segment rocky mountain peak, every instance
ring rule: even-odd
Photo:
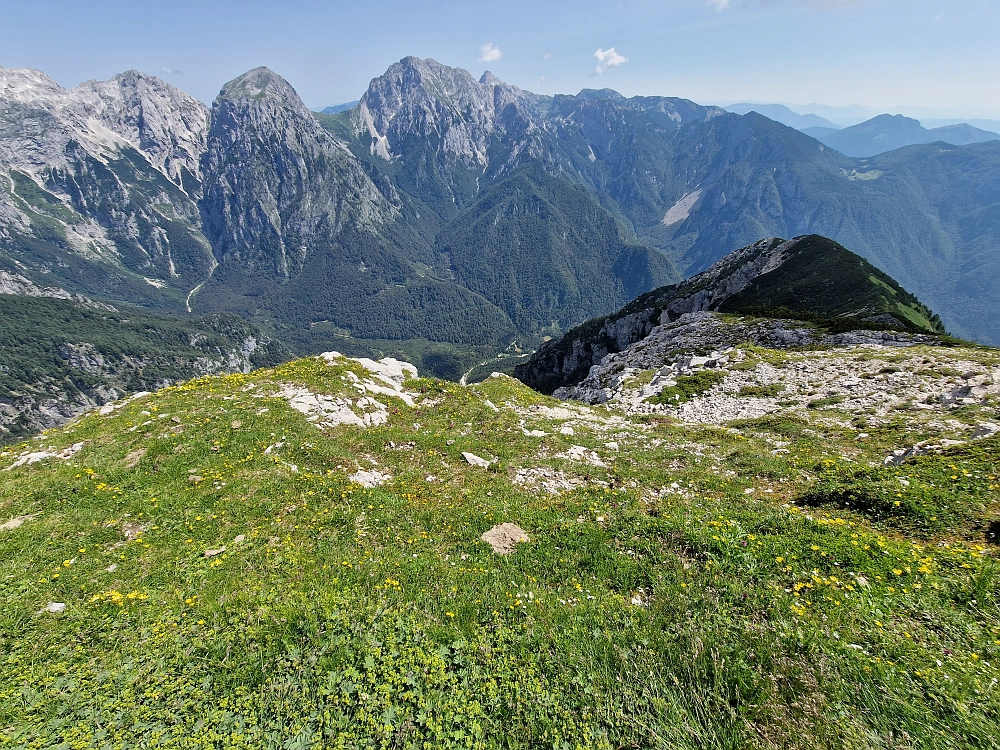
[[[65,89],[42,72],[29,69],[0,69],[0,161],[32,172],[65,165],[67,145],[76,142],[101,160],[115,158],[121,150],[130,147],[138,151],[175,184],[182,185],[182,169],[195,178],[198,173],[198,156],[203,151],[208,122],[208,109],[202,103],[160,79],[133,70],[114,76],[110,81],[88,81],[73,89]]]
[[[358,128],[361,133],[366,130],[372,139],[371,152],[389,160],[399,154],[399,144],[409,135],[441,141],[441,152],[450,157],[485,167],[491,138],[496,133],[525,131],[532,118],[526,94],[488,72],[478,81],[466,70],[443,65],[434,60],[407,57],[392,65],[385,74],[373,80],[361,100]],[[515,112],[508,108],[515,104]]]
[[[212,122],[202,163],[205,175],[204,197],[200,204],[204,230],[220,260],[228,259],[245,268],[266,268],[278,278],[288,278],[302,271],[311,247],[329,247],[346,225],[369,228],[384,221],[394,210],[344,145],[325,130],[288,82],[264,66],[251,70],[225,85],[213,104]]]
[[[678,294],[678,299],[671,303],[678,311],[688,312],[712,309],[724,300],[741,291],[754,280],[780,266],[787,258],[787,251],[802,238],[785,241],[779,238],[767,238],[734,251],[703,272],[693,277],[680,286],[688,294]]]
[[[685,313],[705,311],[739,312],[757,308],[777,308],[829,317],[845,317],[936,333],[944,333],[932,320],[933,314],[893,280],[863,259],[832,240],[818,235],[802,235],[789,240],[772,237],[750,244],[729,254],[705,271],[676,286],[651,292],[645,306],[662,308],[661,319],[665,322]]]
[[[230,108],[235,107],[245,111],[254,110],[271,112],[274,117],[280,112],[294,115],[298,119],[312,123],[315,119],[294,88],[284,78],[267,68],[262,66],[249,71],[224,85],[212,107],[217,110],[223,105]]]
[[[836,334],[854,329],[880,332],[895,330],[919,336],[945,333],[938,317],[890,277],[834,241],[818,235],[804,235],[788,240],[770,237],[738,249],[703,272],[679,284],[663,287],[640,296],[615,314],[583,324],[558,340],[547,343],[515,371],[518,379],[548,393],[555,388],[574,385],[586,377],[592,365],[600,364],[608,355],[620,352],[681,320],[696,320],[689,316],[715,312],[790,318],[809,321],[811,326]],[[753,338],[744,332],[737,334],[736,342]]]
[[[41,98],[48,94],[58,95],[66,90],[41,71],[28,68],[8,68],[0,67],[0,90],[3,100],[8,101],[12,100],[31,101]]]
[[[201,102],[159,78],[133,70],[115,76],[107,82],[87,81],[77,89],[90,100],[93,112],[103,124],[149,158],[150,162],[177,184],[185,188],[183,170],[200,179],[199,157],[205,148],[210,110]]]
[[[194,98],[156,78],[133,70],[106,81],[89,81],[67,90],[39,71],[0,70],[0,174],[10,178],[0,193],[0,236],[17,238],[27,231],[60,261],[54,262],[29,255],[23,270],[69,268],[81,257],[95,258],[137,273],[115,297],[148,300],[147,284],[158,289],[172,282],[181,285],[203,277],[211,263],[210,251],[200,238],[195,200],[200,193],[200,155],[205,147],[209,110]],[[92,268],[88,273],[54,274],[59,283],[98,296],[102,295],[101,271]]]
[[[608,88],[602,89],[582,89],[577,95],[577,99],[594,100],[598,100],[605,99],[620,103],[627,101],[626,97],[615,90]]]
[[[480,85],[493,86],[498,86],[505,85],[503,81],[490,71],[486,70],[479,80]]]
[[[262,66],[246,72],[224,85],[219,94],[219,99],[225,99],[230,100],[272,98],[286,103],[299,104],[301,101],[296,91],[286,80],[266,67]]]

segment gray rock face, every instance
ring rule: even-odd
[[[771,238],[751,244],[732,253],[705,271],[685,281],[681,287],[686,293],[668,302],[661,312],[661,322],[666,322],[682,314],[713,309],[730,297],[746,288],[756,278],[779,267],[787,257],[786,251],[795,244],[796,240],[784,241]]]
[[[63,89],[42,72],[28,69],[0,69],[0,163],[33,171],[65,165],[67,147],[72,140],[96,157],[112,158],[126,147],[135,148],[155,168],[179,187],[195,187],[199,173],[199,157],[205,148],[209,111],[202,103],[163,81],[133,70],[115,76],[108,82],[89,81],[72,90]]]
[[[51,255],[62,256],[62,264],[47,262],[30,253],[23,262],[25,270],[45,273],[84,260],[101,264],[104,270],[93,269],[83,274],[82,287],[93,292],[103,291],[108,273],[131,272],[133,286],[140,289],[147,283],[188,289],[212,271],[213,259],[201,232],[195,201],[200,193],[199,155],[204,152],[209,112],[200,102],[158,79],[131,70],[104,82],[89,81],[72,90],[64,89],[37,70],[0,68],[0,252],[44,244]]]
[[[345,146],[324,130],[288,83],[266,68],[254,69],[226,85],[213,105],[212,124],[202,162],[205,184],[201,208],[206,233],[219,259],[240,263],[250,270],[267,269],[283,279],[300,273],[316,246],[329,247],[347,226],[370,232],[398,214],[391,188],[383,195]]]
[[[549,392],[559,387],[580,382],[587,374],[592,366],[598,364],[611,354],[622,351],[631,345],[645,338],[659,323],[660,309],[646,309],[639,312],[617,317],[611,316],[571,332],[564,338],[562,346],[540,349],[528,362],[518,366],[515,371],[515,376],[538,390]]]
[[[898,348],[937,343],[936,336],[892,331],[858,331],[829,335],[796,321],[724,317],[712,312],[701,311],[683,314],[674,321],[655,327],[641,340],[618,352],[609,354],[590,368],[587,377],[577,384],[559,388],[553,393],[556,397],[592,403],[601,403],[616,398],[625,379],[634,371],[675,367],[673,371],[660,373],[665,377],[705,367],[715,367],[721,356],[717,353],[747,343],[775,350],[829,347],[870,346]],[[662,390],[663,383],[655,381],[638,395],[641,400]]]
[[[443,161],[453,160],[485,169],[490,164],[492,147],[497,139],[505,138],[512,141],[506,159],[512,161],[524,152],[540,155],[540,144],[530,136],[539,134],[540,124],[532,111],[530,95],[501,81],[489,71],[477,81],[467,71],[442,65],[436,61],[408,57],[389,67],[385,74],[373,80],[360,102],[356,121],[359,133],[367,133],[371,140],[371,153],[390,160],[401,155],[404,141],[419,138],[429,142]]]
[[[93,375],[100,375],[105,374],[105,359],[95,348],[92,344],[87,343],[79,344],[72,344],[66,343],[59,347],[59,356],[71,367]]]

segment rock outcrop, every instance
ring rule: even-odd
[[[215,262],[201,231],[196,203],[201,191],[199,159],[206,146],[209,112],[202,103],[157,78],[131,70],[103,82],[89,81],[71,90],[64,89],[38,70],[0,68],[0,253],[13,251],[25,272],[52,273],[58,282],[88,294],[164,304],[160,289],[174,287],[185,292],[210,274]]]
[[[825,349],[864,346],[895,349],[939,343],[937,336],[909,332],[865,330],[834,334],[791,320],[734,318],[710,312],[683,313],[677,320],[656,327],[640,341],[619,352],[609,354],[598,364],[591,367],[586,378],[577,384],[556,389],[553,396],[594,404],[621,399],[626,382],[639,371],[654,370],[658,373],[649,383],[625,400],[634,406],[659,393],[677,376],[705,368],[716,368],[731,359],[719,352],[733,350],[741,345],[752,345],[775,350]],[[950,392],[941,399],[955,399]]]
[[[583,324],[560,339],[542,346],[530,360],[516,369],[518,379],[545,393],[580,383],[597,364],[650,336],[649,346],[659,351],[700,351],[750,340],[763,346],[786,348],[813,344],[832,345],[877,341],[922,340],[920,334],[944,333],[938,318],[892,279],[832,240],[812,235],[786,241],[779,238],[764,239],[731,253],[707,270],[679,284],[658,289],[642,295],[615,314]],[[812,325],[776,323],[765,317],[761,323],[743,322],[727,326],[719,319],[698,314],[710,311],[800,318]],[[881,329],[905,331],[902,337]]]
[[[226,84],[213,105],[211,126],[202,163],[206,183],[201,207],[205,230],[220,263],[237,263],[249,271],[262,270],[283,280],[302,272],[311,256],[335,249],[338,237],[347,227],[371,233],[398,214],[390,189],[388,198],[374,184],[348,149],[322,127],[287,81],[266,68],[257,68]]]

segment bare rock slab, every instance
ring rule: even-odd
[[[462,452],[462,455],[468,464],[484,468],[488,468],[491,462],[489,461],[469,452]]]
[[[517,543],[530,541],[525,531],[515,524],[511,523],[504,523],[495,526],[481,536],[481,540],[489,544],[492,548],[494,553],[503,555],[511,553],[514,549]]]
[[[979,439],[996,435],[1000,430],[1000,425],[989,422],[983,422],[978,424],[972,436],[973,439]]]
[[[33,519],[36,514],[30,514],[15,517],[0,525],[0,531],[8,531],[16,529],[23,525],[24,523]]]
[[[347,477],[351,482],[367,488],[373,488],[389,481],[392,479],[391,475],[381,473],[374,470],[369,471],[363,470],[359,471]]]

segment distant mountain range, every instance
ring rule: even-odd
[[[0,269],[93,298],[179,315],[234,312],[300,353],[336,348],[354,354],[377,352],[408,357],[428,372],[450,377],[508,347],[529,349],[591,317],[608,314],[641,293],[706,269],[725,254],[764,237],[823,234],[851,248],[920,296],[955,334],[1000,343],[996,301],[1000,296],[1000,141],[944,148],[939,144],[918,145],[867,158],[852,158],[760,114],[739,115],[674,97],[624,97],[608,89],[545,97],[506,84],[488,72],[478,79],[460,69],[406,57],[375,79],[355,106],[333,114],[309,112],[288,81],[261,67],[225,85],[210,109],[163,81],[133,71],[66,91],[37,70],[0,69]]]
[[[725,107],[726,111],[742,115],[753,111],[793,128],[804,131],[808,128],[822,128],[834,131],[839,129],[834,123],[822,117],[811,113],[801,114],[795,112],[786,106],[777,104],[736,103]]]
[[[336,114],[351,109],[359,103],[358,99],[350,102],[329,106],[324,108],[319,112],[322,114]]]
[[[933,121],[933,127],[923,127],[921,121],[901,115],[882,114],[847,127],[841,127],[829,120],[812,113],[799,113],[782,104],[738,103],[724,107],[727,111],[742,114],[755,112],[800,131],[849,156],[868,157],[907,146],[939,141],[954,145],[964,145],[1000,139],[1000,121],[982,120],[968,121]]]
[[[862,157],[873,156],[907,146],[926,143],[939,142],[955,145],[965,145],[990,141],[1000,141],[1000,134],[980,129],[964,123],[950,125],[929,129],[923,127],[919,121],[899,115],[884,114],[857,125],[839,130],[812,127],[801,129],[823,143],[849,156]]]

